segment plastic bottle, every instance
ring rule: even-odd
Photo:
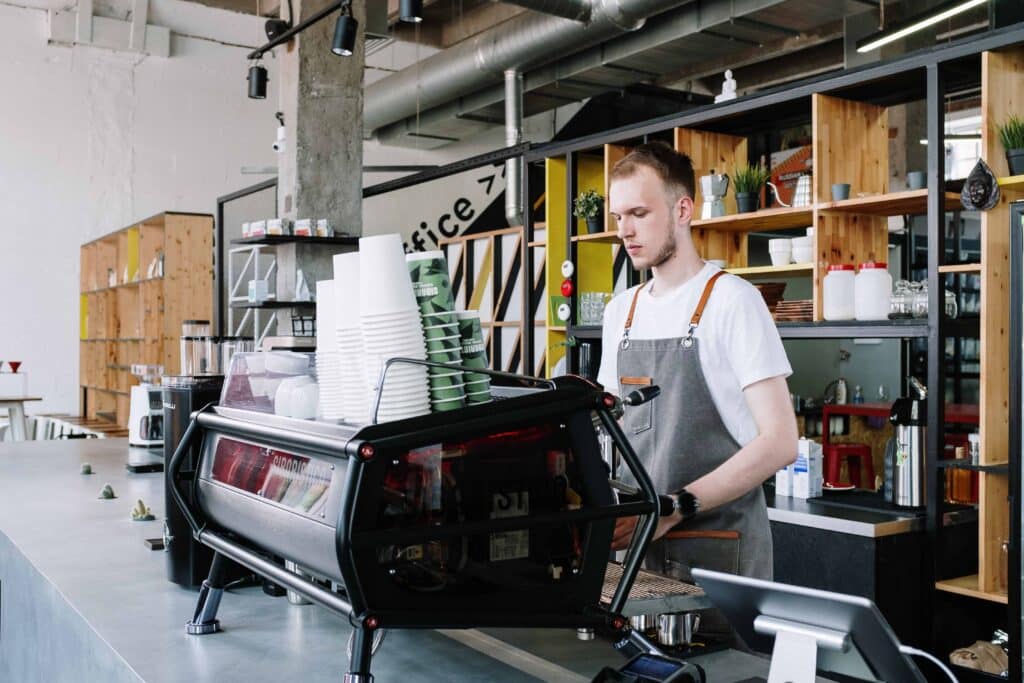
[[[825,320],[835,321],[846,320],[853,320],[855,316],[855,270],[852,264],[833,264],[828,267],[828,272],[823,281],[823,313]]]
[[[886,262],[865,262],[860,265],[860,269],[855,278],[854,297],[855,319],[863,321],[887,320],[890,311],[892,291],[892,278],[888,271]]]

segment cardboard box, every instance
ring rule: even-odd
[[[793,466],[792,496],[803,499],[821,496],[823,479],[823,457],[821,445],[814,441],[802,438],[798,441],[797,452],[797,459]]]
[[[792,496],[793,465],[791,464],[776,472],[775,477],[775,494],[778,496]]]

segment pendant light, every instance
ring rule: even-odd
[[[249,67],[248,79],[248,97],[252,99],[265,99],[267,91],[268,73],[266,68],[261,66],[258,62]]]
[[[422,22],[423,6],[422,0],[400,0],[400,6],[399,17],[400,21],[412,23],[418,23]]]
[[[347,3],[342,6],[340,14],[336,22],[335,30],[331,49],[334,54],[347,57],[352,55],[355,45],[358,28],[358,22],[351,14],[351,4]]]

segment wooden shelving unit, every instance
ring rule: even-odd
[[[781,266],[762,266],[739,268],[726,268],[727,272],[743,277],[753,279],[761,277],[787,277],[801,275],[811,275],[813,272],[813,263],[801,263]]]
[[[979,575],[974,575],[936,582],[935,586],[937,590],[953,593],[1004,604],[1008,604],[1008,598],[1007,594],[993,591],[984,591],[979,588]]]
[[[587,234],[571,236],[571,242],[601,243],[614,244],[620,243],[618,236],[616,231],[607,231],[600,233]]]
[[[130,387],[139,381],[129,371],[131,364],[158,364],[164,366],[166,374],[179,373],[179,339],[182,319],[212,319],[213,305],[213,218],[209,215],[167,212],[152,217],[83,245],[80,254],[80,360],[81,414],[89,419],[113,414],[115,424],[127,426]]]
[[[807,227],[813,223],[813,209],[809,207],[790,208],[783,207],[758,210],[754,212],[733,214],[709,219],[694,219],[691,226],[695,229],[743,233],[780,230]]]
[[[884,217],[906,215],[920,215],[927,212],[928,189],[887,193],[838,201],[830,201],[821,203],[816,206],[817,210],[826,213],[842,213]],[[960,197],[957,193],[945,192],[945,208],[950,211],[960,206]]]
[[[943,265],[938,268],[940,273],[976,273],[981,271],[981,263],[971,263],[969,264]]]

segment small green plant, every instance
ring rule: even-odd
[[[1002,125],[997,126],[1001,142],[1005,150],[1024,149],[1024,119],[1015,115],[1011,115]]]
[[[573,206],[573,215],[578,218],[591,219],[598,217],[601,212],[603,201],[602,196],[593,189],[583,191],[574,201]]]
[[[770,176],[769,172],[759,164],[755,166],[746,165],[738,167],[735,172],[733,178],[733,184],[737,193],[758,193]]]

